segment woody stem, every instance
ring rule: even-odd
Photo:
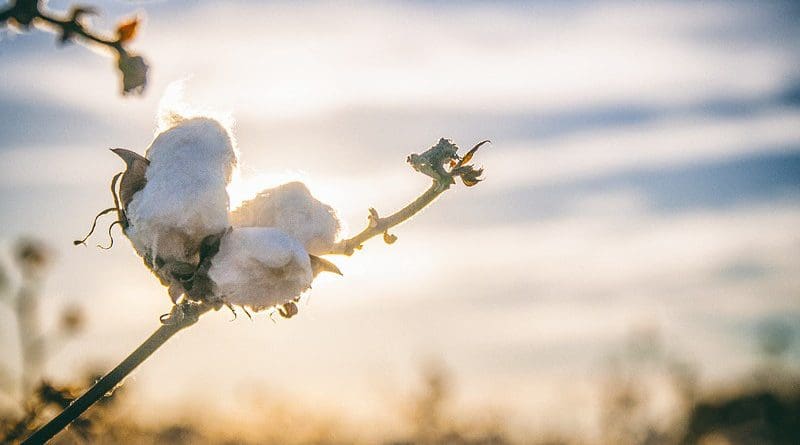
[[[363,231],[351,238],[343,240],[335,244],[327,254],[349,255],[349,256],[367,240],[377,235],[384,233],[393,227],[400,224],[413,216],[431,203],[440,195],[450,187],[438,181],[434,180],[433,184],[421,195],[411,203],[401,209],[388,217],[370,219],[370,223]]]
[[[200,316],[211,309],[210,305],[186,302],[177,306],[181,315],[172,318],[173,322],[163,324],[148,338],[117,366],[99,380],[81,396],[76,399],[59,414],[27,438],[21,445],[38,444],[43,444],[52,438],[76,419],[91,406],[111,391],[129,374],[174,335],[181,330],[195,324]]]

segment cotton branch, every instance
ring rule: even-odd
[[[85,43],[106,48],[116,55],[118,69],[122,75],[122,91],[124,95],[130,93],[142,94],[146,85],[148,66],[142,57],[128,51],[125,45],[135,37],[139,23],[138,18],[121,21],[116,27],[116,38],[105,37],[85,28],[84,17],[97,14],[96,8],[85,6],[73,6],[66,17],[58,17],[43,9],[43,3],[39,0],[12,0],[7,8],[0,10],[0,28],[10,23],[26,31],[32,26],[58,34],[59,43],[64,44],[77,40],[81,40]]]
[[[394,235],[388,233],[389,229],[406,221],[431,203],[454,183],[456,177],[460,177],[466,186],[474,186],[479,182],[483,169],[476,169],[468,163],[478,148],[489,141],[485,140],[477,144],[461,158],[457,153],[458,147],[449,140],[442,138],[437,144],[422,154],[411,154],[407,160],[414,169],[432,178],[434,184],[414,201],[390,216],[381,218],[374,208],[369,208],[368,225],[362,232],[351,238],[343,240],[334,245],[329,254],[352,255],[356,249],[360,249],[365,241],[382,233],[386,243],[391,244],[398,238]],[[449,171],[445,167],[446,163],[450,167]]]
[[[333,246],[329,254],[352,255],[355,249],[359,249],[364,241],[382,233],[387,243],[393,243],[396,237],[387,233],[389,229],[407,220],[424,208],[455,183],[455,178],[460,178],[466,186],[474,186],[479,182],[483,169],[475,169],[469,162],[478,148],[489,141],[483,141],[477,144],[462,157],[457,154],[458,147],[449,140],[443,138],[433,147],[421,154],[411,154],[407,160],[414,169],[432,178],[434,182],[429,189],[411,203],[395,213],[385,218],[379,217],[377,211],[370,209],[369,224],[363,231],[354,237],[340,242]],[[222,305],[208,298],[195,301],[184,297],[178,304],[174,305],[171,312],[161,318],[162,325],[132,353],[115,368],[103,377],[57,416],[26,439],[22,445],[43,443],[52,438],[120,383],[124,378],[176,333],[196,323],[203,314],[213,309],[219,309]],[[203,268],[204,260],[197,265],[195,273],[199,274]],[[212,258],[216,253],[215,249],[207,249]],[[216,250],[218,245],[220,235],[216,235]]]
[[[49,440],[62,430],[96,402],[110,392],[134,369],[144,361],[170,338],[178,332],[196,323],[202,314],[213,308],[209,305],[193,303],[188,301],[174,306],[168,317],[162,317],[162,325],[143,343],[114,369],[100,379],[88,390],[68,406],[58,415],[26,439],[21,445],[42,444]]]

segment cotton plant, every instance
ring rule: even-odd
[[[118,218],[109,228],[119,224],[136,252],[165,288],[173,304],[171,311],[161,317],[162,325],[129,356],[55,418],[23,443],[41,443],[52,437],[111,389],[175,333],[195,323],[202,314],[226,307],[235,312],[241,308],[245,313],[266,311],[290,318],[298,313],[297,301],[310,290],[316,275],[326,272],[342,275],[337,266],[323,256],[353,254],[369,239],[380,234],[389,245],[398,239],[388,230],[411,217],[432,202],[460,178],[466,186],[476,186],[483,171],[469,163],[484,140],[461,157],[454,142],[443,138],[424,153],[410,155],[407,160],[415,170],[429,176],[433,182],[429,189],[407,206],[386,217],[381,217],[375,209],[369,209],[367,227],[352,238],[340,239],[340,222],[334,209],[315,198],[302,182],[292,182],[264,190],[232,210],[226,189],[238,165],[238,152],[230,127],[218,119],[201,115],[194,116],[172,112],[166,114],[153,141],[144,154],[121,148],[111,150],[125,162],[125,170],[113,177],[110,185],[115,205],[98,214],[87,237],[74,243],[83,244],[92,233],[100,216],[114,212]]]

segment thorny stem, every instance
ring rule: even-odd
[[[174,316],[170,318],[171,322],[163,324],[134,351],[117,366],[99,380],[81,396],[75,400],[62,412],[26,439],[21,445],[43,444],[52,438],[96,402],[115,388],[124,378],[175,334],[181,330],[194,324],[202,314],[212,309],[210,305],[185,302],[177,306],[178,312],[173,311]]]
[[[371,217],[369,225],[362,232],[351,238],[343,240],[335,244],[327,254],[349,255],[353,254],[355,249],[359,249],[365,241],[375,236],[385,233],[391,228],[407,220],[413,216],[431,203],[441,194],[450,187],[437,181],[434,181],[430,188],[427,190],[414,201],[388,217],[373,219]]]

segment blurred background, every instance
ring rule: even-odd
[[[385,215],[409,202],[430,185],[404,162],[446,136],[466,148],[485,138],[493,141],[475,156],[487,179],[473,189],[455,187],[414,219],[396,229],[396,244],[373,240],[351,258],[334,258],[345,277],[321,277],[290,321],[214,313],[171,340],[130,377],[110,401],[86,414],[94,422],[61,434],[61,442],[384,443],[799,443],[800,407],[800,7],[794,2],[302,2],[99,2],[94,27],[112,29],[117,18],[137,13],[146,19],[132,47],[151,63],[150,81],[143,97],[122,97],[111,60],[80,45],[58,46],[52,33],[2,31],[0,51],[0,238],[4,239],[0,315],[0,418],[11,425],[34,405],[68,399],[124,357],[158,326],[158,316],[169,311],[170,299],[121,234],[112,250],[100,250],[109,218],[86,247],[71,244],[84,235],[97,211],[113,205],[108,182],[124,166],[108,149],[119,146],[143,153],[152,139],[159,101],[170,82],[186,78],[186,102],[233,115],[242,169],[230,192],[237,203],[265,187],[295,179],[306,181],[316,196],[336,207],[351,236],[364,226],[369,206]],[[37,335],[52,339],[33,366],[19,301],[36,294]],[[45,260],[31,263],[24,249],[32,242]],[[49,1],[50,10],[65,11],[71,2]]]

